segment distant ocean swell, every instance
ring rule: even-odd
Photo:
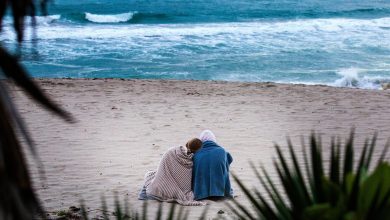
[[[272,18],[278,20],[284,20],[294,18],[304,19],[317,18],[332,18],[345,17],[354,18],[369,17],[373,14],[377,15],[380,14],[390,14],[390,9],[383,9],[373,8],[371,9],[360,9],[348,11],[332,12],[317,12],[313,11],[295,12],[287,10],[286,11],[276,10],[274,11],[270,10],[247,14],[242,16],[236,16],[222,15],[218,17],[213,17],[210,19],[205,15],[200,14],[180,13],[175,13],[171,14],[165,13],[141,13],[136,11],[132,11],[116,14],[98,14],[86,12],[80,14],[66,15],[63,17],[75,22],[112,23],[136,23],[140,24],[145,23],[165,23],[198,22],[224,22],[228,21],[232,22],[241,21],[246,21],[256,19],[263,19]]]
[[[65,24],[70,22],[75,24],[80,23],[80,24],[87,23],[95,23],[97,24],[102,23],[102,24],[106,23],[110,24],[119,23],[132,23],[130,24],[139,23],[147,23],[153,21],[157,22],[158,21],[162,22],[170,20],[166,14],[156,13],[139,13],[135,11],[134,12],[130,12],[115,14],[96,14],[87,12],[81,13],[74,13],[62,15],[60,14],[45,16],[36,16],[36,21],[37,19],[38,24],[45,24],[57,22],[61,22]],[[7,17],[4,23],[9,25],[12,21],[10,17]],[[29,22],[29,19],[26,21]]]
[[[115,14],[97,14],[86,12],[80,13],[76,13],[61,15],[56,15],[56,20],[60,20],[60,18],[63,22],[82,23],[95,23],[100,24],[109,23],[113,24],[114,23],[128,23],[132,24],[139,23],[139,24],[146,23],[153,23],[168,22],[172,19],[169,19],[168,15],[160,13],[141,13],[134,11],[128,11],[130,12]]]
[[[369,8],[367,9],[358,9],[342,11],[323,11],[325,12],[309,10],[304,11],[278,10],[270,10],[258,11],[242,15],[228,15],[224,14],[219,16],[207,16],[207,14],[175,13],[161,13],[129,11],[128,12],[109,14],[103,14],[88,12],[76,12],[65,14],[50,15],[48,18],[53,18],[49,21],[60,20],[76,23],[134,23],[138,24],[161,23],[184,23],[223,22],[229,22],[252,21],[258,19],[266,20],[267,19],[271,19],[278,21],[293,19],[339,18],[379,18],[379,15],[390,15],[390,9],[384,8]],[[41,18],[44,19],[49,20],[46,18]]]

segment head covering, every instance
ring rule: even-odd
[[[216,138],[212,131],[208,130],[203,130],[205,131],[202,131],[199,137],[199,139],[203,142],[207,141],[211,141],[216,142]]]

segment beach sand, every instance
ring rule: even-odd
[[[230,152],[234,159],[231,168],[247,186],[260,186],[254,175],[248,161],[261,162],[272,175],[276,176],[272,161],[275,157],[274,142],[285,147],[288,135],[297,147],[297,152],[301,152],[300,135],[308,136],[312,130],[318,131],[322,136],[324,151],[329,152],[328,144],[332,136],[347,137],[352,126],[356,127],[356,150],[361,149],[364,139],[373,135],[375,131],[379,132],[378,147],[374,154],[376,158],[390,133],[390,90],[369,90],[288,84],[194,81],[91,79],[38,79],[43,89],[77,119],[77,123],[69,124],[43,109],[37,104],[25,97],[18,87],[12,86],[17,105],[30,130],[45,170],[46,179],[42,180],[38,174],[35,160],[28,156],[35,187],[47,211],[61,210],[73,205],[78,206],[82,198],[92,213],[101,207],[101,196],[105,196],[108,206],[112,210],[114,194],[122,201],[127,198],[133,209],[140,209],[143,203],[137,200],[137,195],[142,183],[145,172],[156,168],[163,153],[172,146],[182,145],[191,138],[197,137],[203,129],[210,129],[216,134],[218,142]],[[222,202],[209,202],[208,218],[232,215]],[[184,207],[191,212],[189,217],[194,218],[200,215],[205,207]],[[247,204],[245,197],[234,182],[238,201]],[[159,202],[150,202],[150,215],[154,214]],[[216,214],[220,210],[224,210],[225,214]]]

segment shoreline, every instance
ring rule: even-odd
[[[102,78],[74,78],[70,77],[56,78],[51,78],[33,77],[32,79],[39,81],[52,80],[83,80],[90,81],[88,80],[97,81],[101,80],[105,81],[109,80],[128,81],[170,81],[175,82],[179,81],[186,82],[201,82],[220,83],[243,84],[268,84],[287,85],[310,86],[322,86],[334,88],[344,88],[353,89],[381,91],[390,89],[390,82],[385,82],[381,83],[381,88],[378,89],[366,88],[339,86],[334,86],[326,84],[321,84],[289,83],[278,82],[266,81],[262,82],[254,81],[235,81],[213,80],[208,80],[186,79],[185,80],[179,79],[159,79],[133,78],[116,78],[112,77]]]
[[[390,135],[390,91],[342,88],[319,85],[304,85],[252,82],[204,81],[116,79],[45,79],[34,79],[53,99],[76,118],[77,124],[68,124],[45,110],[25,96],[18,87],[11,85],[17,106],[36,144],[37,150],[45,167],[47,181],[42,182],[32,157],[28,154],[27,159],[30,166],[34,187],[47,210],[62,210],[77,205],[82,198],[90,209],[100,209],[102,196],[104,195],[109,209],[113,210],[114,193],[117,193],[120,202],[127,198],[134,209],[140,210],[143,203],[137,200],[137,194],[146,171],[155,169],[162,154],[170,147],[180,145],[192,137],[196,137],[204,129],[211,129],[216,134],[218,142],[228,150],[233,156],[232,172],[239,173],[242,180],[248,186],[259,186],[248,161],[260,162],[271,171],[271,177],[276,177],[272,163],[275,153],[274,142],[285,148],[287,136],[291,138],[294,145],[300,149],[300,135],[308,136],[313,129],[322,135],[324,146],[328,145],[332,136],[340,136],[342,140],[348,136],[352,126],[356,128],[356,151],[360,150],[366,137],[371,137],[375,131],[379,131],[377,144],[382,147]],[[216,217],[221,209],[226,215],[230,215],[223,203],[213,202],[209,207],[208,218]],[[190,212],[190,217],[200,216],[203,207],[183,207]],[[242,193],[237,189],[237,201],[248,204]],[[150,201],[150,210],[158,207],[158,203]],[[239,188],[233,180],[233,188]],[[330,149],[324,148],[325,154]]]

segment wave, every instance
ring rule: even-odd
[[[86,12],[85,15],[85,19],[91,22],[98,23],[118,23],[127,22],[131,20],[136,12],[132,12],[117,14],[108,14],[104,15],[100,14],[94,14]]]
[[[174,20],[174,18],[163,13],[141,13],[134,11],[136,12],[131,12],[119,14],[107,15],[101,15],[97,14],[85,13],[83,14],[82,21],[85,21],[97,23],[126,23],[141,24],[156,23],[154,24],[163,23],[169,23],[169,22]],[[73,16],[72,19],[76,21],[79,21],[78,16]],[[185,15],[180,15],[183,16]]]
[[[330,84],[331,86],[342,87],[358,88],[365,89],[382,89],[382,87],[390,82],[390,78],[381,76],[361,76],[362,73],[367,71],[366,70],[357,68],[347,68],[345,69],[341,69],[336,73],[341,76],[343,77],[341,78],[336,80],[334,83]]]
[[[260,9],[247,12],[240,10],[238,12],[218,11],[218,10],[212,15],[206,13],[187,10],[179,13],[176,11],[169,11],[165,13],[131,11],[127,13],[117,14],[111,14],[107,15],[101,14],[84,13],[84,19],[90,22],[103,23],[114,23],[127,22],[139,24],[149,23],[153,23],[157,24],[162,23],[199,23],[222,22],[233,22],[248,21],[265,20],[269,19],[272,20],[287,21],[293,19],[309,19],[350,18],[380,18],[388,16],[390,12],[390,8],[356,8],[358,9],[326,11],[309,9],[305,10],[294,10],[272,9]]]
[[[65,38],[74,38],[78,39],[91,38],[115,38],[130,37],[129,40],[133,37],[143,37],[158,36],[168,40],[173,37],[182,39],[186,37],[200,37],[213,39],[217,38],[222,41],[229,40],[233,44],[232,39],[237,39],[240,44],[241,38],[257,40],[264,38],[264,40],[272,40],[277,34],[288,39],[293,38],[300,38],[299,42],[305,39],[314,42],[319,34],[324,40],[335,42],[345,41],[346,36],[353,36],[361,38],[376,45],[382,45],[381,41],[371,38],[378,34],[388,36],[388,28],[390,28],[390,17],[370,20],[358,19],[306,19],[283,22],[247,22],[225,23],[191,24],[165,24],[141,25],[121,27],[115,27],[115,25],[109,25],[97,28],[92,26],[74,27],[76,26],[54,26],[45,28],[40,30],[42,39]],[[289,41],[281,41],[280,44],[289,44]],[[385,37],[384,41],[389,38]]]

